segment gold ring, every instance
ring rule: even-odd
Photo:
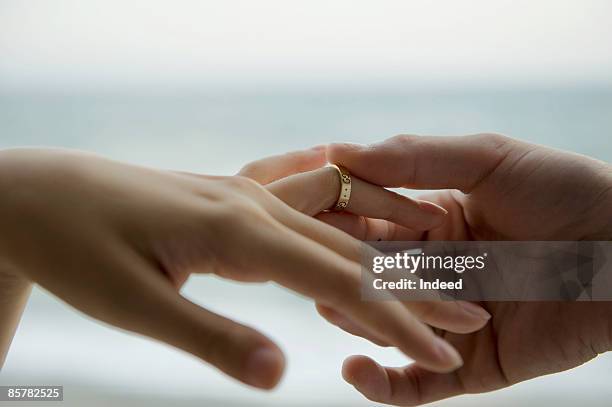
[[[338,171],[340,183],[340,192],[335,206],[330,210],[335,211],[342,211],[346,209],[350,200],[352,184],[351,181],[351,176],[349,172],[345,167],[338,165],[330,165]]]

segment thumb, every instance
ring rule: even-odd
[[[271,389],[278,383],[284,370],[285,362],[282,352],[273,342],[252,328],[240,324],[202,308],[182,297],[178,293],[165,296],[167,300],[160,300],[155,309],[153,318],[149,317],[141,326],[140,332],[190,353],[204,360],[230,376],[246,384],[263,389]]]
[[[417,189],[459,189],[467,193],[472,190],[498,167],[507,155],[513,143],[512,139],[494,134],[481,134],[477,135],[455,137],[423,136],[397,136],[378,143],[366,146],[345,143],[328,145],[327,156],[329,162],[345,166],[355,175],[375,184],[390,187],[407,187]]]

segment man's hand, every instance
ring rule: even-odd
[[[355,175],[379,186],[445,190],[422,197],[447,209],[449,220],[437,229],[421,232],[382,220],[346,214],[322,214],[321,219],[363,240],[608,240],[612,238],[612,166],[583,156],[525,143],[498,135],[477,135],[462,137],[432,137],[398,136],[378,144],[367,146],[336,144],[328,148],[328,161],[344,165]],[[345,379],[372,401],[400,405],[417,405],[460,394],[492,391],[531,378],[575,367],[612,348],[612,303],[540,303],[492,302],[482,304],[494,317],[483,330],[468,335],[442,332],[443,337],[458,349],[465,362],[463,368],[451,373],[431,373],[415,365],[401,368],[383,367],[365,356],[354,356],[346,360],[342,370]],[[368,337],[367,333],[345,321],[349,318],[336,310],[320,306],[321,314],[348,331]]]

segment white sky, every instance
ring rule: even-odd
[[[376,1],[338,0],[316,1],[263,0],[173,1],[133,0],[0,0],[0,86],[157,84],[177,85],[201,82],[255,83],[263,81],[271,83],[379,83],[399,80],[413,83],[512,82],[544,83],[612,82],[612,0],[432,0]]]

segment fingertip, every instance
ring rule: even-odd
[[[448,373],[460,368],[463,364],[463,360],[460,354],[455,348],[442,338],[436,336],[433,342],[434,349],[438,360],[437,366],[428,367],[429,370],[439,373]]]
[[[448,215],[448,211],[440,206],[428,201],[417,200],[416,203],[420,212],[419,222],[415,222],[414,215],[407,216],[405,222],[397,222],[406,227],[421,231],[427,231],[439,228],[447,221]]]
[[[339,314],[334,310],[330,307],[324,305],[317,302],[315,305],[315,307],[320,316],[333,323],[332,321],[335,321],[336,318]]]
[[[246,366],[246,383],[255,387],[266,390],[274,389],[282,377],[285,367],[286,362],[283,354],[279,349],[274,347],[264,346],[253,351],[248,358]]]
[[[419,208],[423,211],[433,215],[443,220],[448,213],[448,211],[442,207],[438,205],[428,201],[419,200],[417,201]]]
[[[456,320],[449,323],[437,323],[441,326],[444,325],[445,329],[451,332],[459,334],[469,334],[474,333],[481,330],[487,325],[488,321],[484,319],[474,316],[463,314],[465,316],[459,315]]]
[[[458,307],[467,314],[478,319],[483,323],[481,327],[485,325],[492,317],[490,313],[485,309],[479,305],[472,303],[468,301],[457,301]]]
[[[355,380],[353,374],[355,370],[354,365],[358,364],[360,359],[366,357],[362,356],[353,355],[346,358],[343,362],[341,372],[343,379],[348,383],[353,385]]]
[[[342,368],[342,375],[345,380],[366,397],[373,400],[380,400],[388,398],[390,391],[390,384],[389,379],[384,368],[370,358],[365,356],[354,355],[347,358],[344,362]]]

